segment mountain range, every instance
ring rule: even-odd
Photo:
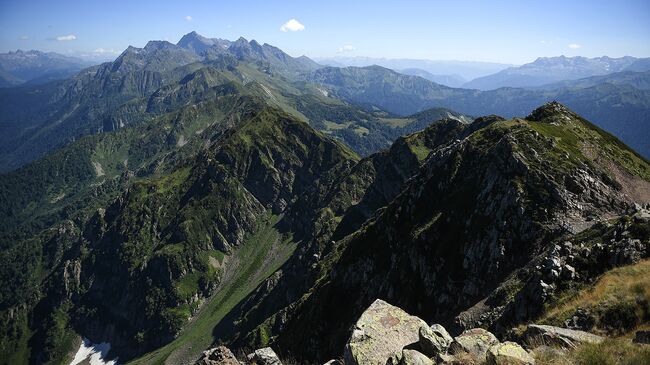
[[[41,84],[56,80],[65,79],[76,74],[81,70],[92,65],[92,63],[78,58],[63,55],[52,52],[42,52],[34,50],[26,51],[18,50],[14,52],[0,54],[0,87],[11,87],[27,83],[30,84]]]
[[[650,106],[646,72],[625,71],[536,89],[503,88],[491,91],[453,88],[381,67],[325,67],[306,57],[291,57],[276,47],[240,38],[234,42],[188,33],[177,44],[152,40],[142,48],[130,47],[113,61],[87,68],[68,79],[0,90],[0,283],[0,364],[69,364],[84,338],[93,343],[110,343],[112,356],[127,364],[194,364],[208,348],[221,344],[243,351],[271,346],[282,356],[301,364],[319,364],[341,357],[350,338],[365,338],[353,325],[379,297],[431,323],[441,323],[455,336],[479,326],[504,339],[518,338],[517,328],[535,322],[568,325],[614,337],[647,327],[648,281],[618,287],[619,295],[600,300],[594,291],[586,301],[581,294],[596,286],[600,277],[625,268],[636,273],[650,255],[650,172],[647,117]],[[390,327],[400,320],[390,317],[379,321]]]
[[[521,66],[508,68],[491,75],[480,77],[463,84],[465,88],[484,90],[491,90],[503,87],[534,87],[566,80],[572,80],[595,76],[599,76],[626,71],[635,71],[640,72],[650,70],[649,59],[640,59],[632,57],[611,58],[606,56],[595,58],[558,56],[560,57],[541,57],[532,62]]]
[[[465,80],[470,80],[498,72],[515,65],[489,62],[462,61],[448,60],[403,59],[396,59],[365,57],[350,57],[341,56],[330,58],[315,58],[315,61],[323,65],[338,67],[364,67],[376,65],[396,70],[406,70],[413,69],[426,72],[437,77],[449,77],[452,81],[459,77]],[[461,85],[444,85],[454,87]]]
[[[363,155],[385,148],[399,135],[409,131],[392,128],[400,124],[399,120],[429,108],[447,108],[466,115],[498,114],[508,117],[524,114],[536,106],[551,100],[559,100],[618,136],[646,156],[650,156],[650,147],[642,131],[647,131],[646,117],[650,107],[646,90],[636,88],[644,83],[642,73],[629,74],[617,82],[597,81],[586,84],[565,85],[544,89],[505,88],[484,92],[443,86],[419,77],[404,75],[378,66],[337,68],[321,66],[306,57],[293,58],[274,46],[241,39],[233,42],[203,37],[194,32],[183,37],[177,45],[162,41],[151,41],[143,48],[128,47],[115,61],[89,68],[69,79],[43,85],[0,90],[0,146],[0,171],[11,170],[84,135],[110,130],[153,117],[176,106],[201,97],[202,92],[216,82],[206,70],[217,67],[244,83],[255,82],[260,84],[260,90],[285,110],[289,110],[318,129],[336,136]],[[331,110],[324,116],[323,104]],[[327,103],[312,104],[327,99]]]

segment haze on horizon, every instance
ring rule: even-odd
[[[498,1],[489,3],[475,0],[450,3],[438,1],[382,2],[346,2],[338,0],[318,3],[290,1],[280,3],[264,1],[223,2],[219,1],[197,1],[189,3],[115,0],[109,4],[76,0],[63,2],[6,0],[0,3],[0,52],[35,49],[101,60],[112,59],[129,46],[143,47],[148,40],[167,40],[175,44],[184,34],[195,31],[205,36],[235,40],[241,36],[277,46],[294,56],[305,55],[312,57],[366,57],[480,61],[522,64],[544,56],[625,56],[650,57],[650,3],[642,0],[612,1]]]

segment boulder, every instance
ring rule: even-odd
[[[602,337],[588,332],[557,327],[552,326],[532,324],[528,326],[524,336],[528,342],[537,343],[541,340],[544,344],[562,347],[565,348],[571,348],[583,343],[599,343],[603,341]]]
[[[493,334],[486,330],[480,328],[476,328],[465,331],[460,335],[454,338],[454,342],[450,345],[450,351],[454,354],[467,353],[480,360],[485,358],[486,353],[491,346],[499,343],[498,339]]]
[[[434,365],[434,362],[430,358],[423,354],[415,350],[409,349],[404,349],[402,353],[402,357],[399,365]]]
[[[518,344],[514,342],[504,342],[491,346],[488,350],[486,357],[486,365],[534,365],[536,360],[524,349]]]
[[[346,365],[373,365],[390,363],[397,364],[402,356],[402,349],[406,346],[419,342],[419,328],[428,326],[421,318],[410,315],[401,309],[391,305],[382,300],[377,299],[364,312],[356,323],[352,334],[345,348],[344,356]]]
[[[252,359],[252,364],[259,365],[282,365],[282,364],[277,355],[269,346],[265,348],[259,349],[254,352]]]
[[[430,357],[433,357],[440,353],[446,353],[446,352],[453,341],[453,339],[449,334],[444,327],[438,324],[435,324],[430,327],[421,327],[419,331],[419,343],[422,353]]]
[[[240,365],[240,363],[231,351],[231,350],[223,346],[219,346],[210,350],[204,351],[199,359],[195,364],[198,365]]]

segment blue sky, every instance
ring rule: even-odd
[[[275,45],[295,56],[357,56],[488,61],[522,64],[540,56],[579,55],[592,57],[606,55],[617,57],[625,55],[650,57],[650,0],[597,1],[539,0],[519,1],[337,1],[177,1],[60,1],[0,0],[0,52],[18,49],[35,49],[106,58],[113,57],[130,45],[141,47],[149,40],[160,39],[176,42],[184,34],[194,30],[206,36],[233,39],[242,36]],[[292,19],[295,26],[281,30],[282,25]]]

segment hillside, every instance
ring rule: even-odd
[[[319,267],[314,286],[302,297],[276,316],[294,318],[285,324],[273,317],[264,324],[280,333],[272,342],[283,351],[319,360],[336,357],[347,339],[349,326],[375,298],[385,298],[430,322],[434,320],[457,329],[497,325],[513,320],[501,301],[512,299],[500,297],[497,288],[513,275],[524,282],[531,273],[519,270],[550,245],[601,220],[607,220],[624,213],[632,202],[648,202],[650,165],[607,134],[557,104],[550,104],[535,111],[526,119],[502,120],[489,118],[480,128],[463,138],[452,140],[431,152],[420,172],[407,183],[399,195],[354,233],[338,240]],[[346,306],[335,305],[343,294],[346,298]],[[485,314],[461,315],[469,309]],[[325,339],[314,344],[313,338]]]

